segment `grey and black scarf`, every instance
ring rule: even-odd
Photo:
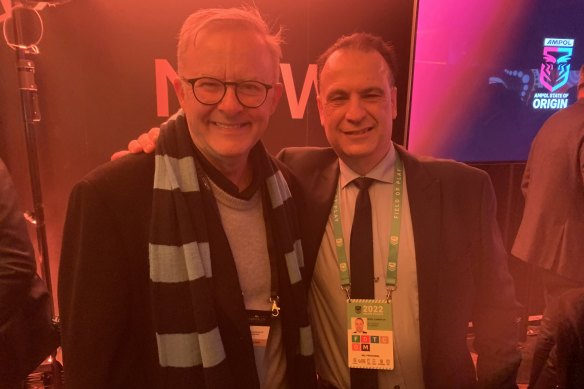
[[[213,250],[213,235],[210,230],[222,229],[219,220],[214,220],[205,209],[210,191],[202,190],[200,169],[184,116],[180,115],[163,125],[156,149],[153,205],[149,245],[151,296],[160,364],[163,370],[163,387],[176,388],[230,388],[243,387],[229,360],[234,357],[227,352],[219,325],[219,320],[214,301],[213,266],[217,259],[212,255],[227,256],[233,262],[230,250]],[[282,289],[286,289],[288,308],[282,302],[283,337],[292,324],[296,348],[291,352],[287,346],[287,375],[294,386],[301,382],[297,374],[305,374],[311,382],[312,367],[312,338],[307,316],[305,290],[301,277],[303,261],[294,206],[288,186],[277,166],[259,142],[252,151],[258,167],[253,174],[260,174],[262,189],[268,199],[268,214],[272,249],[282,265],[278,272],[286,275]]]

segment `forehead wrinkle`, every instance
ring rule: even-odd
[[[244,25],[235,25],[225,28],[217,22],[198,31],[192,49],[196,55],[189,57],[189,61],[196,61],[198,50],[205,49],[206,59],[200,62],[202,68],[197,67],[202,75],[211,77],[226,81],[239,81],[254,80],[268,82],[273,82],[273,75],[270,70],[263,74],[258,70],[257,61],[258,56],[265,61],[269,61],[271,66],[273,61],[267,42],[257,31]],[[219,45],[212,46],[206,42],[205,33],[209,37],[216,33],[225,33]],[[243,36],[254,46],[241,48],[241,41]]]

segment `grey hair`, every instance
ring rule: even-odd
[[[245,27],[255,31],[263,37],[273,59],[275,66],[275,79],[279,79],[279,64],[282,57],[282,53],[281,44],[283,43],[281,26],[274,34],[271,29],[256,7],[250,6],[243,6],[239,8],[219,8],[201,9],[190,15],[184,22],[180,31],[177,52],[178,71],[181,75],[183,68],[183,58],[188,50],[194,45],[199,32],[211,23],[226,23]]]

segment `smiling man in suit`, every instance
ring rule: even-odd
[[[282,86],[279,82],[280,33],[273,33],[255,8],[200,9],[187,18],[180,32],[177,55],[178,75],[173,84],[184,114],[163,126],[155,155],[136,155],[109,163],[88,174],[72,191],[65,225],[60,267],[59,297],[63,332],[63,352],[67,385],[73,388],[160,388],[253,389],[310,388],[316,385],[312,354],[312,338],[306,310],[305,289],[301,279],[302,255],[293,196],[295,188],[285,167],[267,154],[260,140],[281,96]]]
[[[517,310],[513,284],[495,215],[496,204],[491,183],[486,173],[457,162],[417,157],[391,142],[392,123],[397,114],[395,81],[396,69],[393,48],[375,35],[358,33],[338,39],[318,60],[318,104],[321,122],[331,148],[290,148],[282,150],[279,157],[299,179],[306,197],[306,208],[303,213],[303,239],[307,272],[313,276],[308,299],[315,335],[315,356],[322,387],[351,388],[516,388],[515,379],[520,357],[517,348],[515,317]],[[370,284],[369,299],[386,299],[389,289],[392,302],[395,368],[391,370],[372,370],[370,375],[356,374],[347,367],[347,338],[346,334],[347,294],[341,288],[338,254],[339,238],[345,243],[351,275],[351,287],[354,288],[353,273],[361,273],[361,267],[372,267],[365,283]],[[358,235],[366,234],[363,229],[353,232],[361,190],[356,185],[363,177],[368,178],[372,229],[372,258],[366,259],[361,250],[355,252],[350,247]],[[476,373],[466,344],[467,324],[473,322],[478,363]],[[395,231],[391,224],[395,218],[396,192],[401,206],[401,224]],[[336,232],[333,211],[338,205],[342,232]],[[394,262],[395,281],[385,274],[390,262]],[[391,248],[399,239],[399,247],[392,260]],[[403,186],[400,193],[394,189],[399,184]]]

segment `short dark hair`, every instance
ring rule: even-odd
[[[383,57],[389,68],[390,72],[390,82],[392,86],[395,84],[398,68],[395,49],[392,43],[384,41],[381,37],[369,33],[359,32],[350,35],[341,37],[323,53],[317,58],[317,86],[320,91],[320,78],[322,70],[326,62],[331,55],[338,50],[343,49],[353,49],[365,52],[376,51]]]

